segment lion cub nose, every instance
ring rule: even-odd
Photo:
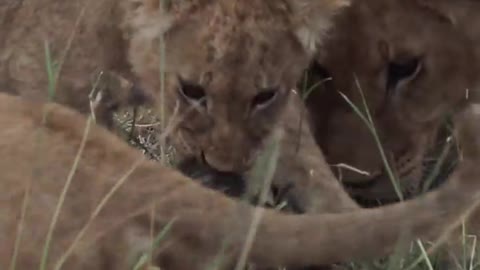
[[[230,159],[222,157],[218,157],[213,155],[210,155],[206,153],[202,153],[202,158],[204,163],[209,167],[217,171],[225,173],[237,173],[235,172],[241,173],[241,169],[240,166]]]

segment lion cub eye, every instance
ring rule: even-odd
[[[255,96],[254,97],[251,102],[252,108],[257,109],[261,109],[265,108],[271,104],[274,101],[278,91],[275,89],[268,89],[262,91]]]
[[[416,77],[420,71],[422,66],[419,58],[411,58],[406,60],[398,61],[393,61],[389,63],[387,73],[388,71],[387,78],[387,90],[395,89],[401,81],[410,80]]]
[[[206,94],[204,89],[202,86],[188,82],[179,78],[180,85],[179,89],[182,96],[191,102],[204,104],[206,100]]]

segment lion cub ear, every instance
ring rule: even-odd
[[[321,42],[325,34],[333,24],[333,17],[343,9],[350,5],[350,0],[287,0],[293,12],[293,25],[295,34],[308,53],[311,54],[315,53],[317,46],[321,45]]]

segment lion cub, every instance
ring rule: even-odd
[[[260,210],[228,198],[217,192],[204,188],[173,170],[145,159],[144,155],[102,128],[91,124],[79,114],[59,105],[35,103],[0,93],[0,188],[2,192],[0,196],[0,269],[32,269],[40,267],[43,256],[45,269],[88,269],[92,270],[131,269],[141,261],[142,255],[150,255],[152,264],[163,269],[188,270],[205,269],[215,263],[216,269],[232,269],[242,252],[250,227]],[[466,111],[461,137],[469,143],[463,162],[448,184],[437,191],[412,201],[375,209],[361,210],[352,213],[319,215],[288,215],[265,209],[246,258],[261,267],[318,265],[350,260],[377,257],[393,251],[400,237],[420,237],[430,239],[437,237],[448,223],[459,217],[461,211],[479,199],[480,149],[479,133],[480,113],[477,109]],[[159,243],[151,243],[159,237]]]
[[[331,79],[322,84],[325,88],[312,91],[307,100],[307,106],[312,114],[316,138],[325,154],[329,164],[348,164],[358,170],[343,170],[338,175],[353,194],[364,199],[394,201],[400,199],[390,180],[391,176],[383,161],[387,160],[405,198],[415,195],[423,190],[423,179],[428,178],[433,163],[431,153],[440,127],[448,115],[463,107],[477,93],[480,62],[479,44],[480,36],[476,27],[469,27],[480,20],[476,1],[365,0],[355,2],[337,17],[334,28],[317,58],[317,63],[311,68],[317,75],[317,80]],[[366,104],[384,154],[379,151],[378,144],[369,127],[341,94],[348,98],[367,119]],[[435,11],[443,5],[449,6],[441,12]]]
[[[399,180],[400,187],[406,196],[414,197],[423,191],[425,182],[430,178],[439,158],[438,154],[432,158],[429,152],[434,148],[445,148],[434,144],[439,130],[446,117],[462,109],[469,103],[478,102],[480,90],[480,2],[468,0],[451,1],[447,0],[367,0],[355,2],[337,18],[335,28],[312,68],[319,81],[331,77],[322,90],[312,92],[307,102],[316,124],[316,137],[325,153],[328,163],[346,163],[364,172],[369,172],[368,175],[351,172],[342,173],[343,181],[350,189],[353,194],[363,199],[395,201],[399,199],[391,182],[374,137],[365,123],[338,92],[346,96],[365,113],[363,97],[367,105],[386,157]],[[453,240],[459,240],[461,248],[448,250],[459,251],[454,257],[465,256],[465,234],[473,233],[478,236],[480,232],[480,211],[475,211],[464,231],[458,230]],[[455,152],[457,140],[450,140],[450,153]],[[461,148],[468,150],[468,142],[460,141]],[[448,159],[443,161],[443,167],[452,167]],[[444,144],[446,138],[440,138]]]
[[[191,0],[187,1],[133,0],[77,1],[39,0],[26,2],[18,6],[0,6],[1,11],[9,15],[1,23],[0,52],[0,85],[7,91],[16,93],[26,98],[47,100],[49,87],[55,89],[54,100],[74,107],[83,112],[90,111],[88,95],[96,83],[99,71],[112,72],[131,80],[135,79],[147,100],[155,99],[157,106],[170,124],[169,139],[175,145],[180,159],[192,157],[217,171],[242,174],[249,171],[258,153],[276,129],[284,133],[280,164],[275,183],[280,188],[292,185],[291,196],[301,211],[328,211],[332,212],[355,209],[356,205],[342,189],[329,171],[323,169],[323,155],[317,148],[307,125],[302,125],[303,106],[299,96],[292,93],[297,81],[330,26],[332,18],[349,3],[345,0],[311,1],[305,0],[270,1],[258,0]],[[99,119],[108,122],[108,115],[123,99],[128,104],[135,93],[118,93],[116,88],[107,87],[107,97],[126,97],[109,102]]]

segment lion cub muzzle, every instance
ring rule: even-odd
[[[250,168],[252,163],[250,159],[245,158],[233,159],[219,155],[215,155],[209,154],[205,151],[202,151],[201,156],[202,163],[208,167],[219,172],[224,173],[242,173],[246,171]]]

